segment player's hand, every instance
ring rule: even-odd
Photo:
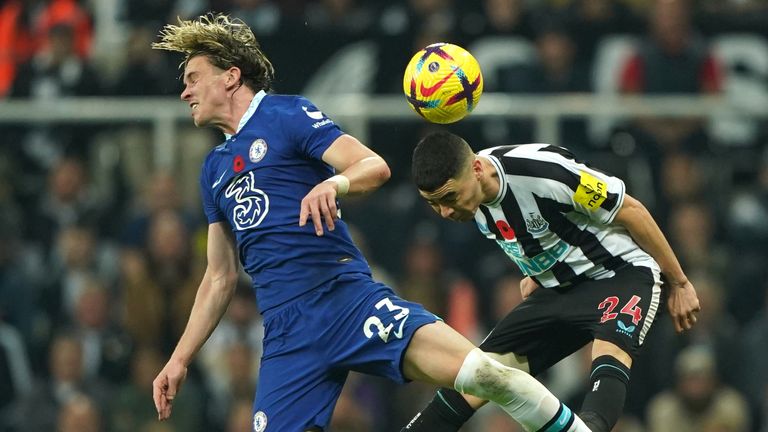
[[[679,284],[670,283],[670,292],[668,302],[668,309],[676,330],[678,333],[692,328],[697,321],[696,314],[701,310],[699,300],[695,290],[690,281],[685,281],[685,283]]]
[[[521,280],[520,285],[521,295],[523,300],[530,296],[539,286],[531,277],[527,276]]]
[[[334,220],[338,218],[338,210],[336,204],[337,186],[334,182],[324,181],[315,186],[301,201],[301,208],[300,212],[299,225],[303,227],[307,222],[310,216],[317,235],[322,236],[324,232],[323,227],[323,220],[329,231],[333,231],[335,228]]]
[[[158,420],[164,420],[170,417],[172,408],[172,404],[187,374],[187,367],[178,361],[171,359],[157,376],[153,382],[153,397],[156,409],[158,413]]]

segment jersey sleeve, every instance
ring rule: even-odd
[[[595,221],[607,224],[612,222],[622,205],[625,195],[625,184],[621,179],[593,169],[581,164],[576,164],[578,171],[578,183],[575,191],[572,195],[572,203],[575,210],[588,216]]]
[[[290,123],[287,127],[293,135],[292,138],[298,143],[300,153],[312,159],[321,160],[323,154],[337,138],[344,134],[342,130],[329,118],[307,99],[303,97],[297,97],[295,108],[290,114],[288,120]]]
[[[214,180],[212,180],[208,162],[210,158],[210,155],[202,167],[199,184],[200,182],[200,186],[203,209],[209,224],[226,220],[226,216],[221,211],[216,204],[212,186]]]
[[[517,176],[512,181],[520,188],[526,189],[534,195],[558,202],[566,209],[571,209],[585,215],[595,222],[607,224],[612,222],[623,203],[625,192],[625,186],[622,180],[577,161],[572,154],[564,149],[541,145],[527,145],[506,153],[511,157],[506,159],[504,164],[509,173]]]

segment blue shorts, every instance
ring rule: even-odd
[[[314,426],[327,428],[335,405],[350,370],[388,378],[399,383],[407,382],[402,372],[403,356],[415,331],[423,325],[436,322],[439,318],[425,310],[422,305],[401,299],[386,285],[373,281],[368,275],[356,273],[342,275],[318,288],[286,304],[269,310],[264,317],[265,334],[264,347],[254,409],[254,432],[302,432]]]

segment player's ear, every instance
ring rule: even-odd
[[[483,167],[482,163],[478,157],[475,157],[472,163],[472,166],[473,172],[475,176],[478,180],[482,177],[483,171]]]
[[[226,82],[227,88],[232,88],[241,85],[241,71],[238,67],[232,66],[226,72]]]

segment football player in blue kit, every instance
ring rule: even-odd
[[[337,198],[374,191],[391,176],[386,162],[352,136],[346,134],[305,97],[268,94],[274,71],[250,29],[241,21],[211,14],[165,27],[153,48],[180,52],[185,55],[182,100],[188,103],[196,127],[212,126],[224,132],[227,140],[210,151],[203,165],[200,180],[204,210],[208,220],[207,265],[186,327],[168,362],[153,382],[153,397],[160,421],[171,415],[173,401],[186,376],[188,366],[222,317],[234,292],[239,262],[251,277],[265,327],[260,375],[254,406],[253,430],[282,432],[321,431],[327,427],[349,370],[386,377],[400,383],[417,380],[444,386],[497,403],[528,430],[589,431],[580,419],[529,374],[501,365],[421,306],[398,297],[392,289],[372,279],[369,266],[351,239],[346,225],[339,217]]]

